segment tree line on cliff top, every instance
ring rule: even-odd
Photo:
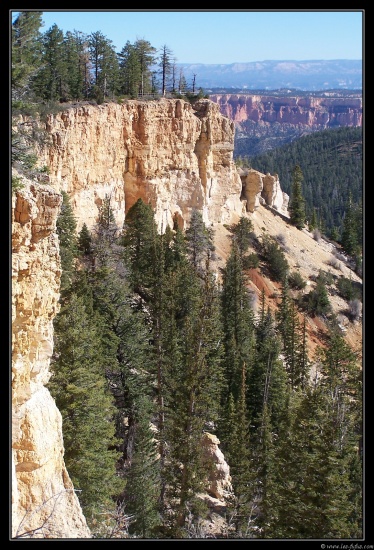
[[[189,226],[184,230],[168,226],[163,234],[158,233],[152,208],[140,199],[130,208],[122,230],[115,225],[109,196],[102,203],[97,224],[89,231],[85,224],[78,234],[68,195],[63,192],[63,206],[57,224],[62,257],[61,308],[55,320],[55,344],[49,388],[62,415],[66,465],[94,538],[209,538],[204,522],[211,513],[203,496],[208,487],[209,467],[202,442],[205,432],[217,435],[232,477],[232,491],[226,494],[225,529],[220,536],[233,539],[256,538],[360,538],[362,534],[362,384],[359,357],[346,343],[329,309],[322,309],[330,327],[326,343],[310,359],[305,320],[309,310],[300,311],[290,292],[291,280],[280,249],[269,236],[256,240],[248,217],[229,227],[232,249],[218,279],[212,269],[215,252],[212,230],[204,225],[200,211],[193,211]],[[257,306],[246,277],[256,255],[269,266],[269,272],[282,281],[282,292],[276,312],[270,310],[264,292]]]
[[[153,94],[165,95],[168,91],[177,97],[183,95],[188,99],[198,94],[202,95],[202,90],[197,90],[194,76],[192,83],[188,84],[181,69],[177,69],[176,60],[171,49],[165,44],[158,50],[146,39],[138,39],[132,45],[128,40],[120,52],[116,52],[111,41],[100,30],[87,35],[77,30],[65,33],[55,24],[43,33],[40,30],[42,26],[42,12],[34,11],[21,11],[12,24],[12,91],[14,108],[26,110],[30,109],[29,102],[42,102],[46,103],[91,100],[99,103]]]

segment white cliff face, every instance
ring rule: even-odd
[[[40,153],[40,163],[49,166],[50,184],[59,191],[63,190],[68,193],[77,221],[78,231],[85,222],[89,230],[96,223],[100,206],[106,195],[112,198],[111,204],[117,224],[121,229],[127,212],[139,197],[152,205],[159,230],[165,229],[166,224],[172,226],[175,219],[183,229],[188,224],[192,209],[196,208],[202,211],[204,220],[207,224],[215,222],[229,223],[244,213],[241,199],[241,181],[233,161],[234,125],[219,113],[219,106],[207,100],[201,100],[193,106],[182,100],[162,99],[148,102],[128,101],[123,104],[81,105],[49,117],[46,128],[51,144]]]
[[[12,196],[12,538],[20,537],[26,533],[29,538],[83,538],[91,536],[63,460],[64,454],[61,416],[52,397],[45,386],[50,378],[49,366],[53,348],[53,320],[58,310],[59,289],[61,272],[58,239],[56,233],[56,221],[62,199],[61,195],[48,186],[25,183],[25,188]]]

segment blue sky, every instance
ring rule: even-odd
[[[227,64],[231,63],[270,60],[309,60],[362,59],[364,55],[363,50],[364,10],[303,10],[263,11],[241,10],[235,11],[195,10],[188,11],[148,10],[139,11],[125,10],[58,11],[44,10],[42,17],[44,24],[41,30],[45,33],[54,23],[65,32],[77,30],[87,34],[100,31],[112,42],[116,52],[120,52],[128,40],[132,44],[138,39],[145,39],[158,50],[164,45],[169,47],[177,63]],[[17,12],[11,12],[12,19]]]

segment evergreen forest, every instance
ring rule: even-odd
[[[212,230],[204,225],[201,212],[194,210],[187,230],[167,227],[165,234],[158,234],[152,209],[140,199],[130,208],[122,230],[115,226],[109,197],[103,202],[98,223],[90,232],[85,224],[78,233],[68,195],[63,193],[63,206],[58,221],[63,271],[60,311],[55,320],[55,344],[49,388],[62,415],[65,452],[65,462],[91,530],[96,538],[190,539],[208,538],[203,524],[211,512],[204,499],[209,471],[202,443],[204,433],[214,433],[218,438],[232,477],[232,491],[227,495],[225,539],[271,539],[360,538],[362,534],[362,381],[359,355],[349,347],[332,321],[327,344],[319,349],[313,361],[309,358],[305,325],[290,294],[290,281],[279,270],[283,291],[275,314],[266,306],[264,294],[256,314],[246,280],[246,269],[254,261],[249,251],[253,238],[251,221],[246,217],[230,227],[231,251],[218,281],[211,266],[215,253]],[[274,244],[265,238],[259,251],[273,267],[280,264]],[[319,376],[311,376],[312,364],[318,368]]]
[[[263,173],[278,174],[282,189],[286,193],[292,197],[292,172],[295,165],[299,165],[303,175],[301,192],[305,201],[306,219],[328,237],[341,243],[344,238],[344,221],[346,217],[355,217],[360,234],[362,234],[363,220],[363,141],[362,128],[354,127],[342,127],[316,132],[302,137],[289,144],[278,147],[260,155],[249,158],[239,157],[236,162],[241,166],[248,166]]]
[[[100,31],[93,32],[87,35],[78,30],[64,33],[56,24],[42,33],[42,12],[34,11],[21,11],[12,22],[11,47],[11,72],[12,106],[13,112],[33,113],[37,103],[39,113],[50,112],[57,108],[59,103],[89,101],[100,104],[106,101],[122,101],[127,98],[139,98],[164,95],[169,92],[173,97],[184,97],[188,99],[196,99],[196,95],[202,96],[203,90],[197,89],[195,79],[191,82],[187,82],[182,69],[176,67],[176,58],[167,44],[157,48],[145,39],[138,39],[134,44],[127,41],[119,52],[115,51],[112,41]]]
[[[210,472],[202,441],[205,433],[216,435],[230,470],[232,489],[226,498],[224,539],[360,539],[363,535],[363,503],[362,375],[360,354],[348,346],[330,310],[323,277],[300,304],[294,301],[290,290],[304,286],[289,270],[280,247],[271,238],[254,239],[251,221],[245,216],[229,228],[232,248],[218,278],[212,267],[216,252],[212,228],[205,226],[200,210],[193,210],[188,228],[168,227],[159,234],[151,206],[140,199],[128,210],[123,228],[115,225],[110,195],[103,202],[97,222],[90,230],[84,223],[79,232],[68,194],[62,192],[63,202],[57,223],[62,267],[60,309],[54,320],[54,348],[48,387],[61,413],[66,466],[94,539],[208,539],[205,522],[211,512],[204,497]],[[120,100],[163,91],[178,94],[194,91],[176,71],[171,50],[165,45],[159,52],[143,38],[115,53],[111,42],[99,31],[86,36],[79,32],[65,34],[55,25],[41,34],[41,12],[23,11],[12,24],[12,114],[42,115],[68,102]],[[284,190],[293,190],[293,223],[300,229],[316,210],[316,226],[332,235],[334,226],[348,253],[357,254],[362,242],[362,226],[357,222],[362,180],[362,142],[359,130],[342,129],[304,138],[275,158],[251,159],[251,165],[264,172],[278,173]],[[266,263],[272,277],[281,283],[282,293],[275,313],[267,306],[264,293],[257,309],[247,284],[248,269],[257,266],[260,259]],[[323,316],[329,327],[327,339],[313,358],[309,357],[305,317],[310,314]],[[12,161],[32,172],[36,158],[15,134],[12,138]],[[346,297],[353,288],[347,279],[340,291]],[[325,157],[319,150],[327,142]],[[352,172],[349,182],[344,174]]]

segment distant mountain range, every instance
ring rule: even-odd
[[[285,60],[283,61],[268,61],[241,63],[223,64],[177,64],[177,68],[181,69],[189,87],[195,82],[195,90],[202,88],[207,92],[219,88],[229,88],[245,90],[253,90],[257,89],[270,90],[285,88],[304,90],[351,89],[362,90],[362,81],[363,65],[361,60],[311,60],[301,61]]]

